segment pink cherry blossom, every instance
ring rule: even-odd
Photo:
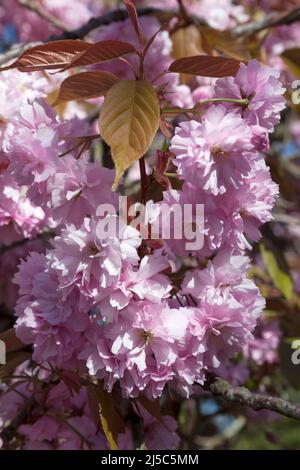
[[[227,196],[225,206],[228,214],[232,221],[232,228],[238,235],[239,240],[238,244],[242,249],[249,248],[249,241],[258,241],[261,237],[260,228],[262,224],[270,221],[273,217],[272,212],[278,193],[278,186],[272,181],[268,167],[263,159],[259,159],[253,163],[253,167],[245,179],[242,187],[237,192],[229,192]]]
[[[169,261],[167,256],[161,256],[158,252],[148,256],[144,256],[137,268],[129,264],[122,272],[118,281],[113,290],[109,290],[109,294],[101,303],[99,307],[104,318],[110,320],[117,314],[116,310],[120,310],[126,307],[133,300],[147,300],[155,303],[159,303],[164,299],[168,298],[172,289],[172,285],[168,277],[161,272],[169,269]]]
[[[16,313],[18,317],[16,324],[16,333],[24,343],[33,343],[34,347],[33,358],[37,361],[52,361],[59,366],[72,367],[80,365],[76,357],[81,349],[84,342],[84,335],[89,323],[88,315],[78,310],[78,292],[74,291],[69,296],[67,301],[63,301],[61,292],[58,287],[57,273],[48,266],[45,256],[34,252],[26,261],[21,263],[19,270],[15,277],[15,281],[19,288],[19,297],[16,307]]]
[[[0,273],[0,304],[6,308],[13,316],[13,312],[18,296],[18,288],[12,281],[18,269],[18,266],[21,261],[27,258],[30,252],[37,252],[42,253],[45,249],[45,241],[41,238],[33,240],[29,240],[25,243],[18,246],[12,247],[8,244],[7,250],[1,254]]]
[[[240,112],[247,123],[253,125],[259,125],[271,132],[274,130],[274,126],[280,121],[280,113],[285,107],[285,101],[283,95],[285,91],[278,79],[280,74],[276,70],[263,65],[256,60],[252,60],[246,66],[242,62],[236,76],[218,79],[216,83],[215,96],[219,98],[249,99],[249,104],[244,108],[238,105],[227,104],[228,107],[233,107]]]
[[[177,129],[171,143],[171,149],[176,156],[174,162],[178,167],[178,173],[182,178],[199,186],[215,195],[224,193],[228,188],[241,186],[243,177],[249,172],[251,163],[255,156],[251,151],[253,149],[251,128],[247,126],[242,118],[234,113],[228,112],[224,106],[219,105],[210,107],[205,114],[201,122],[192,121],[184,122]]]
[[[63,229],[60,236],[56,237],[52,243],[54,248],[48,255],[53,269],[58,273],[59,283],[67,295],[75,285],[83,295],[99,301],[108,295],[119,280],[122,270],[128,265],[137,265],[139,259],[137,251],[141,241],[138,231],[132,227],[128,226],[116,216],[108,215],[101,220],[85,218],[81,228],[70,225]],[[106,225],[111,233],[105,234],[103,230]]]
[[[11,161],[10,170],[16,177],[19,183],[25,185],[29,185],[33,183],[44,183],[55,171],[56,158],[58,160],[59,132],[58,134],[59,125],[54,111],[45,101],[38,99],[31,103],[27,103],[21,106],[18,114],[13,117],[14,131],[10,139],[10,148],[8,154]]]
[[[246,346],[244,350],[244,355],[258,365],[268,364],[272,364],[277,363],[279,359],[278,354],[278,349],[282,335],[279,325],[277,320],[267,320],[262,317],[259,321],[256,328],[254,332],[254,338]]]
[[[164,207],[162,211],[161,222],[162,237],[166,246],[170,248],[174,253],[180,256],[185,256],[190,255],[202,258],[208,257],[212,255],[225,244],[229,244],[235,246],[240,233],[236,228],[232,228],[231,215],[226,214],[226,208],[223,204],[223,196],[214,197],[207,192],[191,184],[184,183],[181,191],[177,190],[164,191]],[[198,236],[200,243],[203,238],[203,245],[188,250],[187,243],[192,240],[187,239],[185,234],[190,232],[194,235],[195,241]],[[178,230],[180,222],[175,218],[178,211],[181,217],[185,213],[181,223],[181,233],[175,236],[174,232],[170,231],[170,225],[176,221],[175,227]],[[203,206],[204,214],[196,209],[197,205]],[[186,210],[189,204],[190,210]]]
[[[99,134],[98,113],[102,119],[103,98],[57,106],[50,105],[62,80],[77,71],[57,73],[43,71],[26,74],[16,69],[1,72],[0,187],[0,306],[6,315],[0,318],[0,329],[14,326],[16,335],[32,353],[31,358],[12,371],[13,376],[0,384],[0,447],[7,448],[5,427],[13,425],[14,435],[8,446],[19,450],[107,450],[111,445],[105,435],[101,391],[124,422],[118,436],[113,436],[119,449],[137,448],[135,423],[142,427],[140,448],[167,450],[182,447],[174,417],[150,411],[157,406],[178,402],[169,412],[178,418],[182,397],[201,396],[210,377],[215,374],[235,384],[243,384],[248,379],[267,389],[272,380],[260,381],[261,372],[275,370],[281,336],[279,323],[264,316],[265,300],[249,273],[253,263],[258,264],[265,292],[280,303],[282,293],[257,253],[262,224],[272,221],[278,190],[266,162],[280,179],[297,166],[297,154],[289,160],[282,159],[290,149],[280,130],[271,136],[285,106],[283,81],[289,84],[293,77],[280,55],[284,50],[297,47],[297,24],[271,28],[257,54],[268,66],[257,60],[242,61],[235,76],[220,78],[191,76],[187,86],[178,73],[166,73],[179,52],[174,50],[173,32],[188,25],[192,19],[224,33],[224,50],[201,33],[195,54],[230,55],[225,44],[233,28],[237,38],[242,23],[253,19],[253,1],[241,5],[232,0],[158,1],[138,0],[136,6],[168,10],[166,15],[139,14],[142,35],[140,39],[124,3],[116,5],[94,0],[39,0],[35,5],[43,10],[35,12],[15,0],[4,2],[0,9],[0,45],[4,52],[8,46],[6,36],[15,27],[17,41],[39,40],[44,43],[49,36],[65,30],[64,37],[81,38],[81,28],[91,17],[108,13],[101,27],[93,29],[82,39],[93,42],[110,40],[127,41],[139,52],[89,66],[86,70],[108,70],[121,79],[145,79],[153,84],[161,109],[160,128],[146,154],[127,169],[117,193],[111,190],[115,174],[116,155]],[[299,215],[289,196],[277,210],[286,210],[284,217],[268,228],[272,236],[289,240],[300,232],[292,221]],[[297,284],[296,242],[284,254]],[[299,132],[293,115],[287,114],[294,152]],[[62,24],[60,28],[38,15],[53,15]],[[132,209],[143,212],[145,206],[145,221],[135,220]],[[297,177],[295,173],[290,193],[298,195]],[[118,194],[128,197],[126,210],[118,200]],[[258,3],[261,15],[268,8],[263,0]],[[147,55],[141,54],[150,39]],[[107,21],[115,16],[123,21]],[[284,184],[283,200],[287,192]]]
[[[76,160],[71,156],[64,156],[57,164],[55,173],[48,183],[47,189],[51,196],[50,206],[52,210],[51,214],[57,223],[62,222],[72,224],[79,228],[85,217],[95,214],[99,205],[104,204],[111,204],[115,207],[118,199],[116,193],[112,193],[111,188],[114,178],[114,171],[100,167],[98,163],[90,163],[83,160]]]
[[[32,204],[28,198],[26,198],[26,188],[18,187],[14,179],[6,172],[0,175],[0,192],[2,196],[0,202],[0,244],[8,245],[18,240],[25,238],[29,238],[41,232],[45,226],[46,222],[45,217],[45,213],[42,208]]]
[[[193,314],[193,309],[184,308],[176,309],[170,309],[165,303],[159,304],[153,304],[149,302],[136,302],[120,313],[115,323],[106,323],[95,330],[95,344],[93,350],[88,348],[89,355],[87,361],[87,365],[91,374],[104,378],[107,384],[108,390],[112,389],[114,383],[118,380],[125,396],[138,396],[139,392],[144,391],[151,399],[160,396],[167,382],[172,384],[183,393],[188,394],[191,386],[195,380],[203,384],[203,374],[201,357],[194,358],[186,341],[189,336],[189,324],[190,318]]]

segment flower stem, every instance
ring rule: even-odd
[[[213,98],[209,99],[201,101],[198,104],[197,103],[193,109],[197,107],[198,106],[204,105],[210,103],[226,102],[233,103],[238,104],[236,105],[246,106],[249,104],[249,100],[247,98],[243,99],[227,98]]]
[[[141,185],[140,202],[145,205],[147,200],[148,179],[146,172],[145,164],[145,160],[144,156],[139,159],[139,164],[141,181]]]
[[[207,99],[199,102],[192,108],[178,108],[180,107],[167,108],[163,110],[163,115],[166,117],[170,117],[180,115],[178,114],[191,113],[196,114],[201,106],[211,103],[218,103],[227,102],[236,104],[242,106],[246,106],[249,104],[249,100],[247,98],[245,99],[223,98],[210,98],[212,99]]]

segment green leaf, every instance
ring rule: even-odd
[[[151,83],[143,80],[122,80],[109,89],[101,108],[99,126],[100,124],[100,134],[103,139],[111,148],[112,157],[116,167],[116,175],[113,189],[116,190],[119,182],[125,170],[129,168],[133,163],[144,155],[148,150],[153,141],[159,126],[160,112],[159,100]]]
[[[287,267],[282,266],[282,262],[276,257],[275,252],[266,247],[264,243],[260,243],[260,252],[267,270],[274,284],[277,288],[283,295],[286,299],[290,300],[293,295],[293,283],[291,278],[286,268]]]
[[[104,390],[102,381],[101,383],[100,381],[96,387],[96,392],[98,400],[100,418],[103,430],[111,450],[118,450],[118,436],[125,431],[125,426],[123,421],[120,415],[117,410],[112,394]]]

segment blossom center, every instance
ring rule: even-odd
[[[94,243],[92,243],[88,245],[88,249],[90,256],[97,256],[100,252],[101,254],[101,249]]]
[[[220,147],[216,145],[212,148],[211,152],[214,157],[226,157],[227,155],[227,153]]]
[[[153,336],[152,332],[150,331],[143,331],[142,336],[144,341],[146,345],[149,344],[150,341]]]
[[[242,219],[247,217],[249,214],[248,215],[247,209],[243,208],[241,209],[240,209],[239,213]]]

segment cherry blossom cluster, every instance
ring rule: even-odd
[[[21,264],[15,281],[19,287],[16,332],[23,342],[34,344],[33,359],[38,362],[50,361],[58,367],[85,369],[103,380],[110,392],[117,383],[126,397],[137,397],[142,391],[150,398],[159,397],[167,385],[188,396],[196,383],[203,385],[207,372],[225,369],[236,353],[242,351],[253,338],[252,333],[264,307],[264,301],[253,281],[246,277],[250,262],[244,252],[260,237],[259,226],[270,219],[277,191],[261,153],[268,148],[268,135],[279,120],[279,113],[284,108],[283,90],[274,71],[252,60],[247,66],[242,64],[236,77],[217,80],[214,97],[222,102],[208,106],[197,120],[183,121],[175,131],[170,148],[174,155],[173,164],[180,179],[184,180],[182,190],[165,190],[163,202],[173,210],[175,205],[204,203],[204,247],[193,252],[186,251],[184,240],[164,240],[164,224],[159,247],[154,247],[143,240],[137,228],[126,224],[119,215],[99,215],[98,208],[102,204],[116,205],[116,195],[110,190],[114,172],[88,161],[86,156],[76,159],[70,148],[66,135],[76,136],[82,125],[78,120],[60,121],[47,104],[39,99],[23,105],[14,117],[10,143],[6,155],[10,161],[9,170],[19,183],[26,186],[30,200],[43,207],[56,234],[46,254],[34,253]],[[116,236],[104,236],[101,228],[112,223],[119,227]],[[187,259],[194,260],[192,266],[185,270]],[[198,224],[193,217],[185,223]]]
[[[1,303],[16,313],[16,335],[26,344],[32,345],[32,360],[41,367],[34,377],[16,388],[19,393],[4,388],[0,397],[0,428],[15,418],[27,398],[36,392],[35,405],[27,423],[18,427],[19,449],[107,449],[107,443],[100,425],[95,422],[88,404],[86,387],[81,387],[73,394],[63,381],[57,384],[48,379],[55,370],[69,377],[71,371],[101,380],[109,393],[120,392],[120,399],[146,397],[152,401],[170,391],[188,398],[213,373],[239,382],[247,379],[246,360],[262,364],[276,362],[280,333],[277,323],[265,323],[262,317],[265,301],[249,274],[251,244],[261,239],[260,226],[271,220],[278,189],[271,177],[263,155],[269,148],[269,136],[279,122],[285,102],[279,73],[255,60],[241,64],[235,77],[194,79],[189,85],[182,84],[177,74],[163,74],[172,61],[172,41],[168,31],[161,31],[155,38],[145,61],[145,79],[155,85],[162,107],[195,108],[179,115],[168,149],[168,172],[162,172],[162,200],[147,201],[146,215],[161,222],[157,240],[143,238],[140,225],[133,226],[119,211],[118,194],[111,190],[115,171],[104,167],[85,144],[95,138],[95,124],[81,104],[73,104],[55,112],[49,102],[58,85],[58,78],[37,72],[29,75],[13,71],[4,72],[0,87],[4,105],[1,111],[0,197]],[[211,26],[222,30],[247,20],[245,9],[228,0],[220,2],[192,2],[191,13],[204,16]],[[140,405],[147,448],[176,448],[179,442],[173,417],[165,416],[159,422]],[[172,218],[176,221],[176,210],[201,204],[204,208],[204,220],[200,221],[195,210],[182,223],[201,233],[204,245],[194,250],[187,248],[186,239],[168,235]],[[106,6],[87,1],[76,3],[78,16],[68,13],[69,2],[50,2],[43,0],[44,7],[72,28],[80,25],[95,13],[106,11]],[[93,34],[93,40],[121,39],[138,46],[132,24],[127,20],[110,24]],[[113,59],[106,68],[122,79],[132,77],[137,64],[131,55],[126,62]],[[21,40],[49,37],[53,28],[37,30],[31,20],[16,24]],[[145,36],[151,38],[161,25],[155,18],[143,17],[140,22]],[[119,448],[133,449],[132,436],[127,431],[119,436]],[[14,2],[5,21],[17,22],[19,5]],[[135,168],[130,168],[123,181],[123,187],[136,179]],[[155,171],[163,164],[167,152],[159,151]],[[33,368],[24,363],[19,373],[33,374]],[[153,172],[153,156],[149,154],[147,172]],[[46,383],[48,387],[34,388],[36,379]],[[164,7],[175,8],[178,2],[168,1]],[[162,2],[136,2],[154,7]],[[158,136],[155,147],[161,147],[162,138]],[[103,228],[118,227],[114,234]],[[170,173],[178,189],[172,188]]]

